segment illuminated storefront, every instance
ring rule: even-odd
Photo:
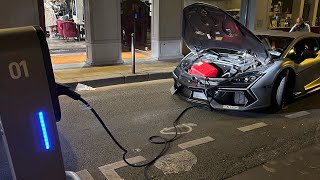
[[[280,0],[282,1],[276,0],[272,0],[271,5],[270,11],[269,12],[270,24],[269,28],[272,29],[280,29],[285,31],[289,31],[291,27],[295,24],[295,22],[298,17],[302,17],[305,21],[307,23],[311,26],[311,31],[318,33],[319,33],[319,18],[320,12],[318,11],[319,7],[319,0]]]

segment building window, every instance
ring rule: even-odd
[[[292,11],[293,1],[291,0],[283,0],[281,1],[277,0],[273,0],[271,5],[270,14],[269,12],[270,22],[270,28],[289,27],[290,27],[294,24],[294,20],[292,20]]]

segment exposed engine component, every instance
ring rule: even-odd
[[[194,74],[199,75],[204,77],[221,77],[225,78],[232,77],[239,73],[242,73],[249,70],[253,70],[257,68],[261,63],[257,61],[255,56],[248,53],[224,54],[226,53],[221,54],[217,54],[207,53],[203,56],[201,56],[196,60],[195,60],[193,65],[188,69],[189,74]],[[214,76],[210,76],[206,73],[192,73],[195,71],[192,69],[201,67],[201,65],[202,65],[212,71],[216,71],[217,74]],[[205,70],[200,68],[201,71],[207,71]],[[212,66],[208,66],[208,64],[210,65]]]
[[[191,69],[189,69],[188,73],[193,75],[197,75],[202,76],[208,78],[213,78],[217,77],[218,71],[218,69],[210,64],[206,62],[200,61],[200,62],[192,66]]]

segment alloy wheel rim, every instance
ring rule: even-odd
[[[284,77],[280,82],[280,83],[277,89],[276,98],[277,104],[280,105],[282,104],[284,92],[286,80],[286,77]]]

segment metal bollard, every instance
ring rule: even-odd
[[[132,74],[133,74],[137,73],[135,71],[135,34],[133,33],[131,34],[132,44],[131,42],[132,46],[131,44],[132,59]]]

